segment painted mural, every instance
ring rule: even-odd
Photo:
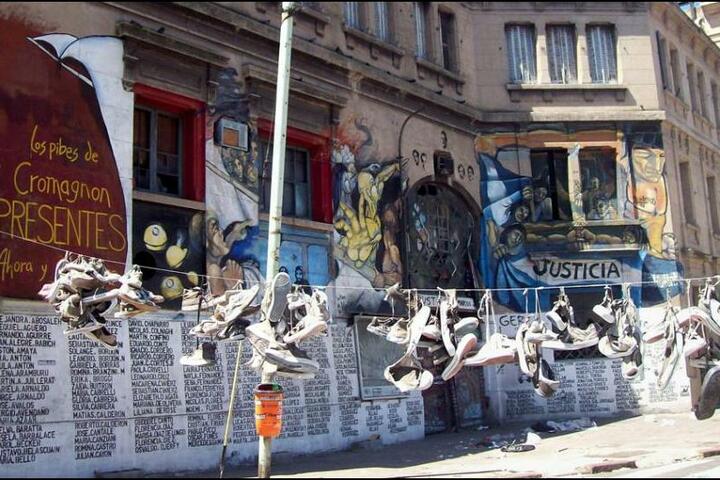
[[[205,267],[204,256],[204,222],[203,213],[181,208],[136,201],[133,205],[134,216],[133,221],[133,263],[143,266],[143,282],[151,291],[158,292],[165,298],[163,309],[180,309],[183,289],[198,286]]]
[[[122,71],[122,42],[117,38],[101,36],[80,38],[64,33],[41,34],[33,26],[11,18],[0,18],[0,79],[0,232],[0,286],[0,295],[34,299],[40,286],[52,277],[55,264],[63,255],[65,249],[124,264],[128,249],[126,204],[116,162],[118,147],[117,132],[123,130],[119,117],[111,111],[115,108],[131,108],[132,96],[123,90],[119,77],[112,79],[112,74]]]
[[[403,281],[403,268],[400,251],[402,212],[401,163],[394,158],[381,158],[371,130],[361,118],[350,118],[339,127],[330,155],[334,170],[333,195],[334,225],[334,256],[337,263],[337,279],[332,283],[339,288],[336,294],[337,309],[342,312],[376,311],[380,308],[385,291],[373,291]]]
[[[271,158],[267,152],[260,154],[260,140],[255,124],[249,118],[248,96],[240,88],[235,69],[225,69],[219,73],[217,93],[208,118],[208,139],[206,143],[206,171],[207,191],[205,223],[205,263],[208,285],[213,295],[219,295],[242,280],[246,287],[256,284],[263,286],[266,267],[267,245],[267,223],[259,220],[258,210],[263,178],[270,178]],[[295,228],[284,225],[280,249],[280,270],[288,273],[296,285],[326,285],[329,280],[328,235]],[[248,144],[239,148],[224,145],[217,129],[221,118],[248,125]]]
[[[680,293],[681,285],[672,281],[682,277],[683,269],[675,254],[674,236],[669,230],[665,161],[659,125],[596,125],[591,128],[562,124],[531,125],[521,131],[511,127],[489,129],[477,137],[476,144],[483,208],[481,259],[477,263],[489,288],[520,288],[542,286],[631,282],[656,282],[657,286],[645,285],[636,300],[652,303]],[[504,291],[499,293],[500,302],[516,310],[525,308],[522,291]],[[542,308],[549,308],[550,294],[541,295]]]

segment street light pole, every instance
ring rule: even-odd
[[[268,245],[266,268],[266,281],[270,282],[278,270],[281,235],[285,156],[288,105],[293,25],[293,14],[296,8],[296,2],[282,2],[282,11],[280,32],[277,83],[275,109],[270,201],[269,209]],[[269,478],[271,470],[271,459],[272,437],[261,436],[259,440],[258,471],[258,478]],[[273,379],[273,373],[263,368],[261,382],[266,383],[271,383]]]

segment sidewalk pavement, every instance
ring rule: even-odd
[[[506,453],[497,448],[488,447],[489,437],[509,439],[514,436],[520,444],[527,438],[524,429],[531,426],[532,422],[482,430],[476,428],[454,433],[432,435],[420,440],[391,445],[379,445],[353,449],[348,451],[291,457],[281,454],[273,454],[272,477],[304,478],[315,477],[327,478],[340,477],[352,478],[443,477],[451,476],[494,477],[565,476],[595,473],[619,468],[619,464],[644,468],[666,465],[703,456],[720,455],[720,413],[708,420],[698,421],[691,412],[683,413],[646,415],[622,419],[594,419],[598,426],[575,432],[555,433],[536,432],[540,438],[535,449],[527,452]],[[253,477],[257,474],[256,464],[225,468],[225,478]],[[216,470],[203,472],[178,472],[175,477],[218,477]]]

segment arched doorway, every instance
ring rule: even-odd
[[[407,204],[406,252],[408,283],[411,288],[432,289],[436,287],[461,289],[475,287],[479,280],[474,273],[474,261],[477,257],[477,223],[470,207],[461,194],[447,185],[431,182],[426,182],[414,188],[409,194]]]
[[[462,290],[478,288],[481,283],[475,264],[477,258],[479,230],[476,216],[462,193],[445,184],[434,182],[422,182],[409,192],[406,205],[406,241],[405,245],[407,281],[408,287],[433,291],[437,287],[448,289],[458,289],[458,297],[477,299],[475,293]],[[435,382],[430,389],[423,391],[426,434],[435,433],[482,422],[486,407],[482,369],[464,370],[448,382],[442,380],[441,375],[444,365],[435,366],[430,355],[423,355],[423,366],[434,373]],[[471,307],[463,316],[476,316]],[[436,294],[425,291],[420,293],[432,297],[437,298]]]

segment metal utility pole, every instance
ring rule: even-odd
[[[266,280],[270,281],[275,275],[279,267],[279,258],[281,235],[284,176],[287,121],[293,26],[293,14],[297,7],[297,2],[282,2],[282,11],[280,32],[277,81],[275,108],[270,202],[269,209],[268,246],[266,269]],[[258,471],[258,478],[269,478],[271,471],[271,458],[272,438],[261,436],[259,440]],[[261,379],[262,383],[271,383],[273,379],[273,374],[264,370]]]

